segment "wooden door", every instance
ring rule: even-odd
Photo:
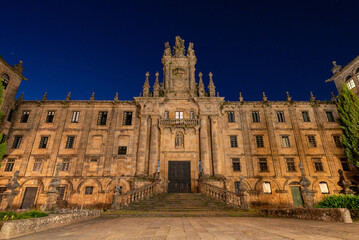
[[[303,198],[302,200],[301,190],[299,186],[291,186],[291,190],[293,201],[294,207],[298,207],[303,206]]]
[[[191,192],[190,161],[169,161],[168,170],[168,192],[171,193],[189,193]]]
[[[25,192],[21,207],[19,208],[24,209],[30,209],[34,207],[34,204],[36,196],[37,190],[39,188],[35,187],[27,187],[25,191]]]

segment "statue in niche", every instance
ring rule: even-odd
[[[178,133],[176,136],[175,142],[175,146],[178,147],[183,147],[184,145],[183,135],[182,133]]]

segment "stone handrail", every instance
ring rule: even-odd
[[[199,125],[199,119],[160,119],[159,122],[160,125],[173,125],[177,126],[178,125],[182,126],[184,125],[195,126]]]
[[[200,192],[210,197],[226,203],[226,204],[231,205],[237,208],[241,208],[241,204],[240,197],[235,193],[209,184],[201,181],[200,186]]]
[[[134,202],[137,202],[148,198],[156,194],[156,183],[151,183],[153,184],[149,184],[137,189],[135,189],[124,194],[114,195],[114,200],[112,205],[112,209],[118,210],[123,206],[127,206]]]

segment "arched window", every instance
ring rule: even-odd
[[[266,194],[271,194],[272,192],[271,186],[270,182],[263,182],[262,184],[263,188],[263,192]]]
[[[6,89],[9,82],[10,78],[8,74],[4,73],[1,77],[3,80],[2,85],[3,83],[4,89]]]
[[[355,70],[355,74],[358,74],[359,72],[359,67]]]
[[[319,185],[320,189],[323,195],[324,194],[329,194],[329,190],[328,186],[326,182],[320,182]]]
[[[347,81],[353,76],[349,75],[345,78],[345,81]]]
[[[355,87],[355,83],[354,80],[351,75],[348,75],[345,79],[346,85],[347,85],[349,89],[353,89]]]

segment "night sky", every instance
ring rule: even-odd
[[[187,49],[189,42],[193,42],[198,62],[196,66],[197,82],[199,72],[203,73],[206,87],[208,83],[208,73],[212,72],[217,91],[228,100],[237,100],[240,90],[245,100],[261,100],[264,90],[269,100],[285,100],[285,92],[289,91],[294,100],[309,100],[310,90],[320,100],[330,99],[330,91],[337,93],[334,84],[324,82],[331,77],[332,60],[344,66],[359,54],[359,0],[343,0],[229,1],[149,1],[111,1],[107,0],[65,1],[48,0],[44,1],[20,1],[0,0],[1,20],[0,55],[11,65],[16,64],[21,58],[25,69],[23,73],[29,80],[22,82],[18,95],[25,91],[25,100],[39,100],[46,91],[50,100],[63,100],[71,90],[73,100],[88,100],[94,90],[96,100],[112,100],[118,91],[120,100],[131,100],[141,92],[146,72],[150,72],[150,84],[153,85],[155,72],[159,71],[162,80],[162,67],[161,60],[166,40],[173,47],[176,35],[183,37]]]

